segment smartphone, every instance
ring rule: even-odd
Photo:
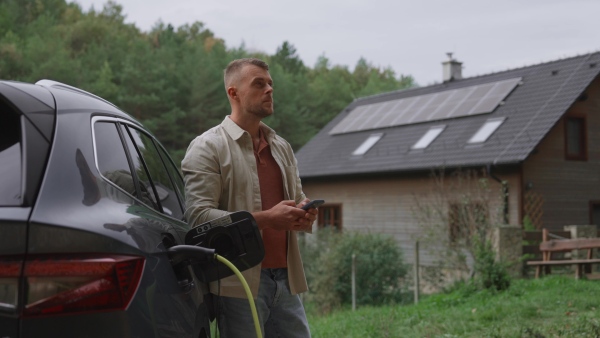
[[[325,203],[325,201],[321,199],[317,199],[311,201],[302,207],[303,210],[308,210],[312,208],[316,208],[320,206]]]

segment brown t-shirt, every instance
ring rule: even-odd
[[[270,148],[261,131],[260,136],[260,142],[257,149],[254,149],[258,174],[262,206],[263,211],[272,208],[284,199],[283,182],[281,170],[271,153]],[[271,228],[263,228],[262,235],[265,251],[265,257],[261,266],[263,268],[283,268],[287,267],[287,232],[282,230],[275,230]]]

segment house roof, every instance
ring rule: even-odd
[[[301,178],[308,178],[387,173],[426,170],[433,168],[511,164],[523,162],[561,117],[600,73],[600,52],[588,54],[516,69],[452,81],[425,87],[414,88],[361,98],[354,101],[331,121],[296,154]],[[338,133],[338,124],[348,124],[348,117],[352,112],[365,111],[365,106],[385,102],[432,94],[469,87],[518,78],[522,79],[493,111],[483,114],[464,116],[459,114],[454,118],[397,125],[390,125],[349,132]],[[469,143],[470,138],[490,119],[498,119],[504,121],[484,143]],[[446,127],[425,149],[411,149],[430,128],[441,125]],[[383,134],[379,140],[362,155],[352,155],[373,134]]]

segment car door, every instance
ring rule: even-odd
[[[205,337],[209,332],[208,312],[202,298],[207,289],[193,277],[187,266],[172,267],[165,250],[173,245],[183,244],[183,235],[188,231],[188,226],[184,219],[183,181],[181,175],[160,143],[138,125],[126,121],[97,118],[94,125],[98,156],[98,165],[102,175],[112,182],[136,197],[143,203],[131,206],[128,211],[135,216],[123,226],[114,225],[116,231],[127,231],[148,251],[153,251],[153,260],[148,262],[147,266],[154,271],[154,279],[146,290],[147,296],[145,302],[156,333],[160,337]],[[109,139],[117,143],[122,142],[128,164],[119,166],[112,164],[115,160],[114,149],[120,147],[110,144]],[[161,239],[156,241],[159,234]],[[104,145],[98,144],[105,141]]]

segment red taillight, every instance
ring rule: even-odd
[[[145,260],[141,257],[117,255],[96,255],[92,256],[70,255],[45,255],[31,257],[26,260],[23,273],[27,286],[23,316],[33,316],[81,312],[116,310],[122,310],[127,308],[139,284]]]

